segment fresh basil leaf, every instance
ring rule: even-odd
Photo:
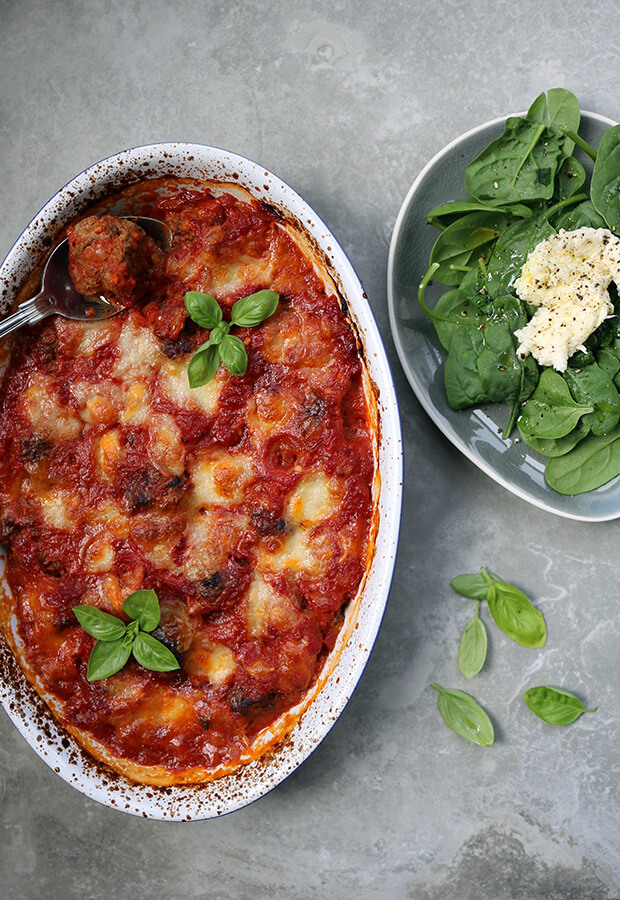
[[[126,636],[113,641],[97,640],[90,654],[87,670],[87,680],[91,682],[106,678],[121,670],[128,660],[131,653],[132,643]]]
[[[599,436],[589,434],[575,448],[565,455],[549,460],[545,470],[545,478],[548,484],[559,493],[571,496],[590,491],[602,486],[620,474],[620,425],[608,434]]]
[[[605,220],[610,230],[615,233],[620,231],[620,125],[616,125],[606,131],[601,140],[594,165],[591,181],[590,194],[592,202],[597,211]]]
[[[159,603],[156,592],[151,589],[141,589],[134,592],[127,597],[123,604],[123,610],[129,617],[137,621],[142,629],[148,632],[153,631],[159,624],[161,612]]]
[[[528,689],[524,694],[525,703],[537,716],[550,725],[561,726],[572,723],[585,712],[594,712],[597,708],[586,709],[582,702],[574,695],[565,691],[544,686]]]
[[[220,307],[216,300],[210,295],[196,291],[190,291],[185,294],[184,300],[186,309],[192,320],[205,329],[214,329],[222,320],[223,315]]]
[[[479,609],[480,601],[477,601],[475,616],[466,625],[460,640],[458,648],[458,666],[465,679],[469,679],[480,672],[486,659],[488,642],[486,629],[479,615]]]
[[[133,643],[131,649],[135,658],[139,664],[148,669],[153,671],[162,672],[172,671],[180,668],[178,661],[172,652],[163,644],[151,635],[144,632],[140,632]]]
[[[209,382],[214,376],[219,368],[220,360],[220,354],[219,347],[215,345],[211,345],[200,349],[194,354],[189,364],[187,374],[190,388],[194,388],[199,387]]]
[[[465,574],[456,576],[451,582],[451,585],[457,593],[465,597],[476,600],[486,600],[487,592],[489,584],[489,580],[496,581],[502,580],[498,576],[483,569],[477,574]]]
[[[79,623],[88,634],[102,641],[107,642],[116,641],[124,636],[126,629],[126,625],[122,620],[95,607],[84,605],[73,607],[73,611]]]
[[[437,706],[447,726],[465,739],[482,746],[491,746],[494,741],[494,731],[492,723],[488,715],[480,705],[469,695],[457,689],[445,689],[436,684],[430,686],[439,692]]]
[[[276,312],[280,296],[272,290],[262,290],[236,301],[231,310],[231,323],[241,327],[252,327],[261,323]]]
[[[490,584],[486,599],[489,610],[498,627],[510,638],[521,645],[530,648],[538,648],[544,646],[546,642],[547,632],[544,619],[539,610],[534,607],[528,597],[522,591],[508,583],[499,581]]]
[[[243,376],[247,369],[248,360],[244,342],[237,336],[228,334],[224,338],[219,348],[221,360],[226,368],[234,375],[239,376]]]

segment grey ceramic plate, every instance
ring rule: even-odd
[[[398,215],[391,242],[388,266],[388,299],[391,328],[401,363],[415,393],[430,417],[459,450],[496,481],[526,501],[558,515],[579,520],[602,521],[620,517],[620,477],[594,491],[572,497],[558,494],[547,485],[544,478],[545,458],[529,448],[520,440],[502,438],[508,417],[506,404],[487,405],[472,410],[454,411],[447,404],[443,383],[443,366],[446,354],[436,337],[433,327],[417,304],[417,288],[428,268],[430,252],[439,232],[427,223],[428,212],[440,203],[465,198],[464,171],[467,164],[493,139],[503,133],[505,116],[473,129],[449,144],[428,163],[412,186]],[[599,115],[583,112],[580,133],[588,143],[596,148],[604,132],[616,123]],[[432,307],[447,287],[431,283],[426,292],[427,303]],[[591,162],[587,156],[576,152],[587,171],[591,171]]]

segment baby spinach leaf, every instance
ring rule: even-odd
[[[597,708],[586,709],[583,703],[574,695],[566,691],[545,686],[539,686],[528,690],[524,694],[525,703],[537,716],[550,725],[563,726],[572,723],[585,712],[594,712]]]
[[[443,347],[449,351],[453,334],[459,328],[467,324],[476,327],[482,323],[480,311],[476,304],[467,298],[460,288],[446,292],[440,297],[432,311],[431,316],[436,333]]]
[[[553,195],[555,174],[560,160],[563,137],[549,130],[544,123],[510,116],[506,121],[504,135],[491,142],[465,169],[465,187],[472,197],[496,206],[533,200],[550,199]]]
[[[97,640],[90,654],[87,670],[87,680],[91,682],[100,680],[109,677],[122,669],[127,662],[131,653],[131,642],[124,636],[113,641],[105,640]]]
[[[450,583],[454,590],[459,594],[467,598],[478,600],[486,600],[486,597],[489,584],[489,580],[494,581],[502,581],[499,577],[489,572],[482,568],[480,573],[457,575]]]
[[[595,208],[590,200],[586,200],[573,207],[563,210],[554,220],[554,226],[557,230],[564,229],[568,231],[576,230],[585,227],[602,228],[607,227],[605,221]]]
[[[554,193],[554,199],[558,201],[565,200],[581,190],[586,180],[586,173],[584,168],[580,162],[573,156],[565,158],[559,168],[556,178],[556,187]]]
[[[501,232],[506,228],[508,219],[505,214],[494,211],[473,212],[460,218],[443,230],[437,239],[431,252],[430,263],[439,263],[434,276],[436,280],[448,285],[458,285],[463,277],[462,268],[470,265],[472,260],[489,252],[489,248]]]
[[[579,103],[575,95],[566,89],[557,88],[548,90],[547,96],[543,93],[539,95],[529,108],[526,119],[536,122],[540,122],[549,128],[564,128],[574,132],[578,131],[581,117]],[[565,136],[561,145],[564,153],[568,155],[573,152],[574,142],[569,138]]]
[[[99,640],[106,641],[115,641],[123,637],[126,629],[125,623],[116,617],[97,608],[88,605],[74,606],[73,611],[79,623],[88,634]]]
[[[597,363],[593,363],[580,370],[569,368],[565,371],[564,376],[572,395],[578,403],[592,406],[594,411],[584,416],[594,435],[604,435],[614,429],[620,420],[620,396],[610,376]]]
[[[615,352],[606,346],[596,349],[595,356],[597,362],[601,369],[605,371],[609,377],[613,380],[620,371],[620,360]]]
[[[593,170],[590,189],[591,199],[596,209],[604,219],[607,225],[612,232],[620,231],[620,125],[616,125],[606,131],[601,140]]]
[[[471,696],[457,689],[445,689],[434,683],[430,686],[439,692],[437,703],[438,708],[447,726],[465,739],[482,746],[491,746],[494,741],[494,731],[492,723],[487,713]]]
[[[465,199],[467,200],[450,201],[433,208],[428,214],[429,219],[439,219],[445,217],[454,217],[468,213],[481,211],[498,212],[498,207],[473,199]],[[508,213],[513,217],[530,217],[532,214],[532,209],[524,204],[510,204],[510,208],[502,211]]]
[[[585,438],[572,450],[564,456],[549,459],[545,471],[545,479],[552,488],[562,494],[575,495],[593,490],[612,480],[620,474],[620,426],[616,428],[608,434],[599,436],[590,435]]]
[[[458,648],[458,664],[461,672],[467,680],[479,673],[483,666],[487,655],[487,634],[485,626],[479,616],[480,601],[478,599],[474,616],[466,625],[460,640]]]
[[[531,438],[554,439],[566,436],[573,430],[582,416],[595,410],[592,405],[580,404],[575,401],[564,378],[553,369],[547,368],[542,372],[537,386],[533,394],[524,405],[517,421],[518,428],[527,443]]]
[[[573,430],[568,434],[559,438],[540,438],[529,435],[522,434],[523,439],[532,449],[549,458],[564,455],[569,452],[589,433],[590,429],[584,415],[579,421]]]
[[[522,591],[507,582],[492,582],[487,592],[487,604],[490,612],[498,627],[510,638],[521,645],[530,648],[538,648],[543,646],[546,642],[547,633],[544,619],[539,610],[534,607],[529,599]]]
[[[486,392],[477,365],[477,361],[484,347],[484,340],[480,328],[463,327],[458,329],[453,333],[444,371],[444,382],[448,403],[455,410],[464,409],[470,406],[486,402]]]

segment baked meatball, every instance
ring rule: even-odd
[[[69,272],[76,290],[84,296],[103,296],[128,307],[154,287],[163,272],[163,254],[154,241],[134,220],[109,215],[87,217],[67,229],[69,245]]]

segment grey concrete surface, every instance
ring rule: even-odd
[[[422,166],[446,142],[485,120],[527,106],[540,91],[559,85],[574,90],[583,107],[620,120],[617,53],[620,19],[618,0],[595,3],[491,0],[286,0],[0,0],[0,256],[4,255],[31,217],[59,187],[88,165],[124,147],[161,140],[189,140],[220,146],[255,159],[292,185],[315,208],[343,245],[366,288],[385,341],[398,391],[406,449],[406,473],[402,536],[391,596],[374,654],[347,710],[314,755],[282,785],[254,805],[217,821],[177,824],[142,821],[98,805],[62,782],[28,747],[4,714],[0,714],[0,895],[7,900],[206,898],[210,900],[349,898],[609,900],[620,897],[620,725],[619,522],[588,524],[559,519],[511,496],[459,455],[428,419],[408,387],[394,350],[387,316],[386,269],[390,236],[401,202]],[[470,609],[448,587],[452,576],[485,565],[530,593],[546,616],[550,637],[544,651],[525,650],[492,629],[489,665],[466,684],[456,666],[456,646]],[[492,714],[499,737],[488,750],[466,743],[444,727],[429,682],[471,690]],[[597,712],[564,729],[545,726],[526,709],[520,695],[536,682],[572,689]]]

